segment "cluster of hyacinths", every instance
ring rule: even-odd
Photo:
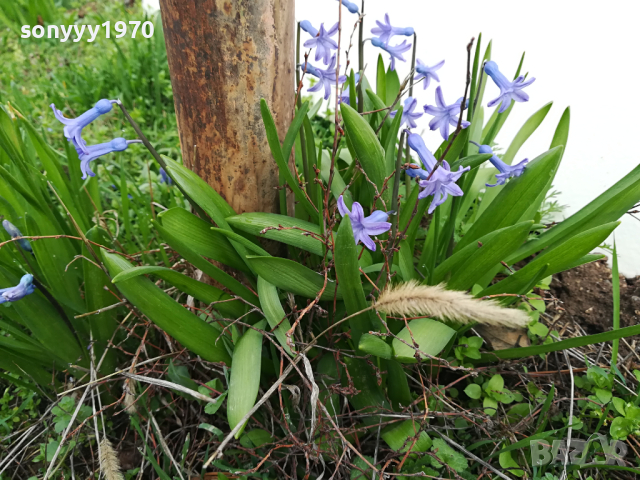
[[[464,192],[456,183],[471,167],[461,168],[454,172],[446,160],[438,161],[427,147],[421,136],[410,131],[418,127],[417,120],[423,116],[423,112],[416,111],[418,100],[410,96],[404,100],[400,126],[406,126],[407,144],[418,156],[424,168],[419,168],[412,164],[405,173],[416,180],[421,190],[418,198],[434,197],[428,209],[429,215],[450,196],[462,196]],[[324,100],[330,98],[332,86],[343,85],[347,79],[346,75],[339,76],[336,67],[336,52],[339,46],[332,38],[338,31],[338,22],[327,31],[322,23],[317,30],[307,19],[299,23],[301,28],[313,37],[304,43],[305,47],[315,49],[315,61],[322,60],[328,68],[320,69],[307,61],[300,66],[304,71],[318,78],[318,82],[307,90],[314,93],[324,88]],[[446,104],[441,85],[435,89],[435,105],[423,105],[424,113],[431,116],[429,127],[431,131],[438,130],[445,141],[449,140],[451,127],[465,129],[471,126],[471,122],[458,118],[468,105],[462,105],[463,97],[450,104]],[[500,95],[487,103],[488,107],[499,106],[498,112],[502,113],[514,102],[525,102],[529,100],[528,94],[522,90],[534,82],[535,78],[526,79],[521,75],[511,82],[502,74],[494,61],[487,61],[483,66],[484,73],[489,76],[500,89]],[[404,39],[401,44],[391,45],[391,40],[396,36],[414,37],[414,29],[410,27],[396,27],[391,24],[389,15],[385,14],[384,21],[376,21],[377,26],[370,30],[374,36],[370,43],[390,54],[390,70],[395,70],[397,60],[405,62],[403,55],[413,46]],[[356,243],[362,242],[369,250],[375,251],[375,244],[370,236],[387,232],[392,226],[386,221],[388,214],[377,210],[365,219],[362,206],[355,201],[351,217]],[[496,184],[486,183],[487,188],[502,185],[510,178],[522,175],[528,162],[526,158],[514,166],[508,165],[496,156],[490,145],[481,145],[472,141],[479,149],[479,154],[492,154],[490,161],[499,172],[496,176]],[[420,59],[416,59],[414,83],[422,82],[425,90],[434,82],[441,83],[437,72],[444,66],[445,61],[429,66]],[[348,85],[339,95],[339,102],[349,103],[350,93]],[[344,0],[343,5],[352,13],[360,15],[357,6]],[[341,197],[338,204],[341,215],[350,214]],[[399,110],[393,110],[388,116],[394,119]],[[355,83],[359,84],[361,75],[355,74]]]
[[[88,146],[82,137],[82,130],[102,115],[109,113],[112,109],[112,105],[120,102],[116,100],[101,99],[92,108],[75,118],[71,119],[64,116],[61,111],[56,109],[54,104],[50,105],[57,120],[61,122],[64,126],[64,134],[68,141],[72,143],[78,154],[81,163],[82,179],[95,175],[90,166],[90,162],[109,153],[125,151],[131,143],[141,143],[141,140],[127,140],[121,137],[116,138],[108,142]]]

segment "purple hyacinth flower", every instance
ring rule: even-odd
[[[355,14],[359,14],[359,10],[358,6],[354,3],[349,1],[350,0],[342,0],[342,5],[346,7],[349,11],[351,13]]]
[[[379,38],[375,37],[371,39],[371,43],[375,46],[380,48],[384,50],[390,54],[391,61],[390,68],[391,70],[395,70],[395,60],[397,59],[403,62],[406,61],[402,55],[404,53],[411,49],[412,44],[404,40],[401,44],[393,46],[388,45]]]
[[[440,85],[436,90],[435,98],[437,106],[424,105],[424,110],[427,114],[432,115],[434,118],[430,121],[429,126],[432,131],[438,128],[444,140],[449,139],[449,125],[457,127],[458,121],[458,116],[460,112],[460,105],[463,99],[460,98],[452,104],[446,106]],[[467,128],[471,123],[463,120],[461,124],[462,128]]]
[[[389,15],[385,13],[385,22],[376,21],[378,26],[373,28],[370,32],[380,38],[380,40],[386,44],[388,44],[392,37],[398,35],[407,36],[412,36],[414,33],[414,29],[411,27],[401,28],[397,27],[393,27],[390,23]]]
[[[21,299],[27,295],[32,294],[35,290],[35,285],[33,285],[33,276],[30,274],[25,274],[21,279],[18,285],[14,287],[5,288],[0,290],[0,304],[7,302],[13,302],[17,301]]]
[[[350,106],[350,97],[349,93],[350,91],[348,83],[347,85],[343,90],[341,95],[340,100],[341,103],[345,103]],[[359,73],[355,73],[355,85],[357,86],[359,82],[360,78],[360,77]]]
[[[64,124],[64,134],[68,141],[72,141],[77,150],[78,146],[84,153],[88,153],[86,149],[86,145],[81,136],[83,128],[90,124],[93,121],[97,119],[100,115],[108,113],[112,108],[112,104],[117,102],[101,98],[95,105],[95,106],[74,119],[65,118],[61,111],[56,109],[53,103],[50,105],[57,120]]]
[[[82,178],[83,180],[87,178],[87,176],[95,176],[95,174],[90,167],[90,162],[103,155],[114,152],[123,151],[127,149],[129,144],[134,143],[141,143],[141,140],[125,140],[124,138],[118,137],[109,142],[89,146],[83,141],[83,146],[87,153],[83,152],[77,145],[76,147],[81,163],[81,170],[83,174]]]
[[[172,185],[173,181],[162,167],[161,167],[159,171],[160,175],[160,182],[168,185]]]
[[[331,87],[336,85],[336,57],[334,54],[329,65],[326,69],[320,69],[308,63],[301,66],[304,71],[306,66],[306,72],[320,79],[316,85],[308,89],[309,92],[315,92],[324,88],[324,99],[326,100],[330,97],[331,91]],[[339,84],[346,82],[346,76],[342,75],[338,79]]]
[[[534,82],[536,78],[532,78],[525,81],[525,77],[522,75],[517,77],[514,81],[510,81],[500,72],[497,64],[493,61],[489,61],[485,63],[484,70],[493,80],[496,85],[500,88],[500,95],[496,98],[488,103],[487,107],[492,107],[501,102],[499,113],[503,112],[511,105],[512,101],[521,102],[527,102],[529,98],[528,94],[521,90]]]
[[[424,114],[421,112],[414,112],[414,110],[417,105],[417,99],[412,97],[408,97],[404,102],[404,106],[402,116],[401,125],[407,124],[409,128],[416,128],[417,126],[415,120],[421,117]],[[395,118],[397,110],[390,113],[390,118]]]
[[[321,58],[326,66],[330,63],[333,50],[338,50],[338,45],[331,37],[337,33],[339,24],[337,23],[328,31],[324,29],[324,24],[321,24],[319,32],[307,20],[300,23],[301,28],[311,34],[313,38],[307,40],[304,44],[304,48],[316,48],[315,60],[319,61]]]
[[[497,184],[486,184],[487,187],[493,187],[505,184],[506,180],[512,177],[518,177],[523,174],[529,160],[526,158],[516,165],[508,165],[495,155],[492,149],[489,145],[480,145],[472,140],[471,143],[477,146],[480,154],[492,154],[492,156],[489,160],[500,173],[496,174]]]
[[[408,137],[408,144],[419,156],[426,170],[416,169],[406,169],[409,176],[421,178],[418,182],[419,186],[423,189],[417,197],[421,199],[433,195],[433,199],[428,210],[430,215],[436,208],[447,200],[448,195],[457,196],[463,195],[463,192],[456,182],[471,167],[461,168],[456,172],[451,172],[448,162],[443,161],[439,167],[434,171],[437,161],[433,155],[427,148],[421,136],[412,132]]]
[[[18,238],[23,236],[17,227],[7,220],[5,219],[2,223],[3,227],[12,239]],[[29,241],[25,238],[21,238],[18,242],[19,246],[24,250],[29,252],[33,252],[32,248]]]
[[[419,59],[417,59],[415,69],[417,73],[414,79],[414,83],[424,78],[423,84],[425,91],[428,87],[432,79],[438,82],[441,82],[436,71],[440,69],[444,65],[445,61],[443,60],[437,64],[430,67],[425,64]]]
[[[386,221],[389,214],[385,212],[377,210],[372,212],[370,216],[365,217],[361,204],[357,202],[353,202],[351,211],[347,208],[342,195],[338,199],[338,210],[343,217],[348,215],[352,225],[353,233],[356,244],[362,242],[370,251],[375,251],[376,247],[375,242],[369,237],[383,234],[391,228],[391,223]]]

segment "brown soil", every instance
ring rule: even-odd
[[[591,263],[554,275],[551,285],[551,293],[562,302],[559,306],[565,310],[569,319],[580,325],[589,335],[611,330],[613,318],[612,273],[605,260]],[[637,325],[640,321],[640,276],[629,279],[620,276],[620,283],[621,327]]]

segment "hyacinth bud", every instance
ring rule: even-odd
[[[21,279],[18,285],[14,287],[5,288],[0,290],[0,304],[7,302],[13,302],[17,301],[21,299],[27,295],[32,294],[35,290],[35,285],[33,285],[33,276],[30,274],[25,274]]]
[[[17,227],[7,220],[5,219],[2,223],[3,227],[11,237],[13,239],[18,238],[23,236]],[[17,241],[20,247],[24,250],[32,253],[33,251],[29,241],[25,238],[21,238],[21,239]]]

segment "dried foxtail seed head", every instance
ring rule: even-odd
[[[529,320],[527,313],[522,310],[502,307],[494,301],[485,301],[479,300],[462,291],[446,290],[442,284],[435,286],[422,285],[413,280],[399,285],[388,287],[384,290],[375,303],[375,308],[387,314],[408,316],[429,315],[443,319],[447,319],[464,323],[476,322],[489,325],[499,325],[515,328],[525,326]]]
[[[125,480],[121,472],[121,466],[116,452],[107,438],[105,437],[100,443],[100,467],[105,479],[108,480]]]

